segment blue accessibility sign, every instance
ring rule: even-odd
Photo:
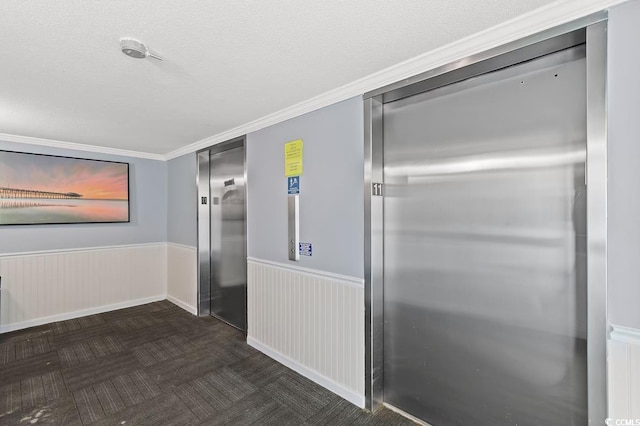
[[[303,242],[299,243],[299,254],[305,256],[312,256],[312,244],[310,243],[301,243]]]
[[[295,194],[299,194],[300,188],[300,177],[298,176],[287,177],[288,183],[288,194],[291,195]]]

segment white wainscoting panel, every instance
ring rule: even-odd
[[[167,243],[167,299],[182,308],[195,315],[197,314],[197,248],[173,243]]]
[[[248,259],[248,343],[275,359],[355,404],[364,408],[364,293],[363,280],[253,259]]]
[[[608,347],[608,375],[609,397],[609,417],[613,419],[640,419],[640,330],[613,325]]]
[[[121,308],[165,299],[167,280],[167,243],[148,244],[56,251],[21,253],[0,255],[0,274],[2,282],[0,313],[0,333]]]

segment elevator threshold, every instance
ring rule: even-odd
[[[232,327],[246,334],[246,330],[243,329],[238,326],[233,324],[226,320],[220,317],[213,313],[211,313],[208,315]]]
[[[414,422],[419,425],[426,426],[432,426],[432,425],[406,412],[388,403],[384,402],[383,405],[385,407],[392,411],[393,411]]]

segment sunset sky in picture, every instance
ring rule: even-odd
[[[19,153],[0,151],[0,187],[4,187],[52,192],[67,193],[71,192],[81,194],[83,199],[99,199],[126,200],[128,196],[128,181],[127,164],[96,161],[38,155],[27,155]]]

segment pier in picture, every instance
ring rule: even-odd
[[[6,151],[0,151],[0,225],[52,224],[75,223],[129,222],[129,167],[127,163],[54,156]]]

